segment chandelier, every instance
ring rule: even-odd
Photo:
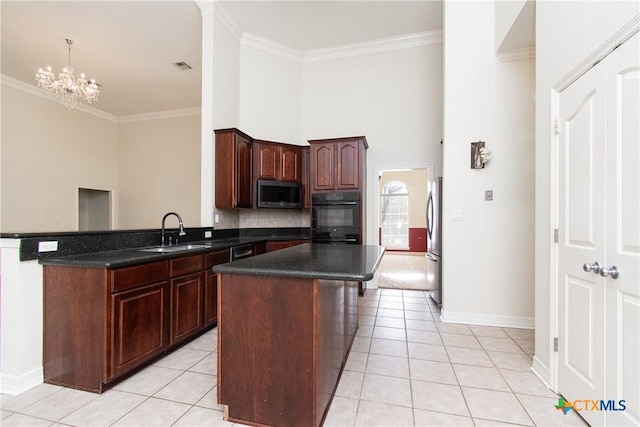
[[[50,65],[44,70],[40,68],[36,74],[36,79],[39,87],[52,94],[56,94],[59,100],[68,108],[74,108],[78,102],[85,102],[89,104],[97,100],[99,93],[98,85],[93,79],[87,80],[84,74],[80,74],[80,77],[76,79],[73,73],[73,68],[71,65],[71,47],[74,40],[65,39],[68,45],[68,64],[58,76],[57,80],[51,70]]]

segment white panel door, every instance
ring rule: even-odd
[[[605,102],[604,65],[602,61],[562,92],[559,99],[559,116],[560,130],[558,152],[558,210],[559,236],[558,259],[558,378],[559,390],[566,400],[598,400],[602,398],[605,384],[604,372],[605,318],[604,310],[605,280],[597,274],[597,267],[588,272],[583,269],[584,264],[602,263],[604,258],[604,226],[605,204],[602,199],[605,191]],[[605,419],[601,412],[580,413],[592,425],[602,425]]]
[[[605,419],[608,426],[640,425],[640,105],[640,35],[636,34],[633,38],[626,42],[607,57],[607,147],[606,160],[606,268],[614,266],[619,270],[619,275],[615,280],[610,275],[606,280],[606,398],[617,401],[625,399],[626,407],[625,411],[607,411]]]
[[[640,426],[640,62],[640,35],[636,34],[561,93],[558,108],[560,128],[558,151],[558,223],[560,236],[558,251],[558,390],[567,401],[582,400],[605,401],[607,406],[598,410],[581,410],[580,414],[592,425]]]

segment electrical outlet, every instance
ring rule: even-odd
[[[214,217],[214,223],[217,224],[218,224],[220,220],[219,215],[220,214],[215,214]]]
[[[210,231],[205,231],[204,233],[204,237],[207,238],[211,238],[212,236],[212,232]]]
[[[492,201],[493,199],[493,190],[485,190],[485,201]]]
[[[42,241],[38,243],[38,252],[50,252],[57,251],[58,249],[58,241]]]

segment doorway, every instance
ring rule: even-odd
[[[426,211],[429,183],[429,167],[410,169],[389,169],[379,171],[378,204],[379,244],[385,246],[388,251],[396,251],[426,253],[428,245],[427,238]]]
[[[111,229],[111,191],[80,188],[78,190],[78,231],[102,231]]]

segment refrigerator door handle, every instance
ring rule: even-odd
[[[433,199],[432,192],[430,192],[428,197],[427,208],[427,228],[429,240],[433,240],[432,239],[434,216],[434,212]]]

